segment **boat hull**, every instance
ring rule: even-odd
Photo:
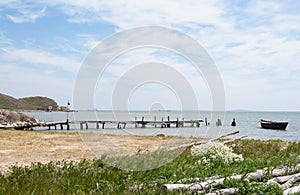
[[[289,122],[277,122],[269,121],[261,120],[261,122],[260,123],[262,128],[267,129],[282,130],[286,130],[288,123]]]

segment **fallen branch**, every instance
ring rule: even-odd
[[[281,186],[282,189],[285,190],[292,187],[294,183],[295,183],[300,180],[300,173],[296,174],[286,182],[283,184]]]
[[[240,131],[237,131],[233,132],[223,135],[220,136],[212,139],[207,140],[203,140],[196,142],[185,144],[178,146],[167,149],[169,151],[173,151],[179,149],[191,147],[195,145],[206,144],[204,143],[212,142],[225,137],[232,135],[238,134],[239,132]]]
[[[272,177],[277,177],[289,174],[298,173],[300,172],[300,163],[299,163],[293,167],[291,167],[287,165],[274,169],[271,174]],[[267,171],[267,168],[266,169]]]
[[[234,142],[238,140],[240,140],[249,136],[243,136],[233,139],[222,142],[224,144],[226,144]]]
[[[208,193],[205,195],[222,195],[226,194],[227,195],[235,194],[240,190],[237,188],[227,188],[229,189],[224,189],[218,190],[214,192]]]
[[[196,177],[198,178],[184,178],[178,181],[179,183],[194,182],[199,182],[203,179]],[[220,177],[218,176],[213,176],[205,179],[209,180],[213,180],[220,179]]]
[[[296,174],[290,175],[277,177],[273,178],[270,180],[269,181],[269,182],[273,181],[278,183],[281,184],[286,182],[292,178],[294,177],[298,177],[299,174],[300,176],[300,173],[298,173]]]
[[[300,185],[296,186],[295,186],[291,188],[289,188],[283,191],[285,192],[282,194],[286,195],[300,193]]]
[[[285,166],[278,168],[274,169],[269,175],[268,172],[269,168],[263,168],[265,169],[258,170],[255,172],[250,173],[245,176],[243,175],[237,175],[226,178],[229,179],[241,179],[244,177],[250,181],[259,180],[265,179],[268,176],[272,177],[276,177],[281,176],[287,174],[291,174],[296,172],[300,172],[300,163],[293,168],[289,167],[290,166]],[[224,182],[225,178],[222,178],[214,180],[209,180],[202,182],[198,183],[186,184],[164,184],[162,188],[163,191],[175,191],[180,190],[199,191],[203,191],[208,189],[212,189],[221,184]]]
[[[208,180],[204,182],[199,183],[187,184],[164,184],[162,188],[163,191],[178,191],[182,190],[197,191],[202,191],[215,188],[216,187],[224,182],[225,178],[220,178],[222,179],[212,180]],[[227,179],[241,179],[242,177],[242,175],[235,175],[237,176],[232,176]]]

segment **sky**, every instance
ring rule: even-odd
[[[285,0],[260,1],[190,0],[183,1],[161,0],[144,1],[130,0],[122,2],[112,0],[108,1],[84,0],[69,1],[65,0],[44,0],[38,1],[0,0],[0,92],[18,98],[30,96],[46,96],[54,99],[61,105],[66,105],[68,100],[72,101],[74,97],[73,91],[80,71],[85,60],[95,47],[116,34],[138,27],[156,26],[175,30],[192,38],[205,49],[214,62],[221,77],[225,95],[225,110],[239,109],[277,111],[300,111],[300,11],[300,2]],[[169,50],[144,46],[125,52],[110,62],[103,73],[98,75],[97,82],[93,95],[95,108],[104,110],[111,109],[120,102],[114,97],[115,89],[120,89],[119,81],[123,87],[130,79],[125,79],[140,65],[152,62],[164,64],[177,71],[185,81],[181,82],[174,82],[174,87],[159,81],[139,83],[134,89],[130,89],[130,96],[127,100],[128,108],[136,110],[179,109],[191,96],[196,97],[197,109],[204,110],[210,110],[214,104],[210,87],[208,86],[205,74],[197,71],[192,63],[177,53]],[[176,87],[181,85],[181,89],[193,88],[193,93],[179,93]],[[166,77],[175,80],[174,76],[166,74]],[[149,70],[148,74],[158,74],[154,71]],[[165,36],[157,39],[167,39]]]

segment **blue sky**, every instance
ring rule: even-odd
[[[68,99],[72,99],[75,80],[82,63],[91,50],[100,42],[118,32],[137,27],[150,25],[171,28],[186,34],[194,39],[205,48],[214,61],[221,75],[225,89],[226,109],[275,110],[284,110],[299,111],[300,83],[300,1],[224,1],[215,0],[191,1],[174,1],[168,0],[138,1],[132,0],[123,2],[115,1],[82,1],[47,0],[39,1],[0,0],[0,92],[16,97],[23,97],[37,95],[53,97],[60,105],[65,105]],[[110,64],[95,90],[95,107],[99,109],[111,109],[111,97],[116,84],[125,73],[129,71],[135,65],[150,62],[157,62],[171,65],[183,75],[194,89],[198,99],[199,109],[211,109],[212,103],[209,89],[201,75],[196,74],[191,64],[177,55],[164,51],[145,48],[129,52],[120,57]],[[152,83],[138,88],[132,95],[132,99],[128,101],[132,109],[152,109],[153,105],[167,109],[178,109],[178,99],[175,92]]]

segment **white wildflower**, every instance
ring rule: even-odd
[[[215,163],[220,163],[224,165],[228,165],[233,163],[236,162],[243,161],[243,159],[242,155],[235,154],[231,148],[219,142],[209,142],[207,143],[195,146],[194,145],[191,149],[191,154],[194,156],[198,156],[201,158],[198,163],[202,163],[204,165],[208,168],[214,166]]]

